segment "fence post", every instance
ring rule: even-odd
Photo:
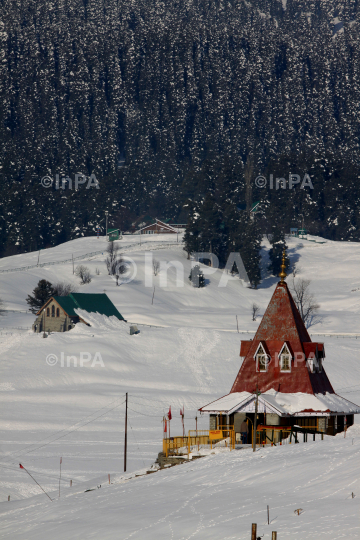
[[[252,524],[251,536],[251,540],[256,540],[257,532],[257,524],[252,523],[254,524]]]
[[[277,540],[277,532],[273,531],[272,534],[272,540]]]

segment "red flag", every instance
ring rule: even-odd
[[[19,465],[21,469],[23,469],[25,468],[20,464]]]
[[[169,406],[168,418],[170,422],[171,418],[172,420],[171,410],[171,406]]]
[[[164,431],[166,434],[167,430],[167,421],[165,417],[164,422]]]

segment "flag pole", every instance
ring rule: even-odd
[[[45,491],[42,487],[35,479],[27,470],[22,464],[19,464],[20,468],[25,470],[27,473],[35,482],[47,496],[52,502],[53,500],[51,498]]]

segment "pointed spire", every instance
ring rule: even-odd
[[[285,247],[283,251],[283,252],[281,268],[282,269],[279,275],[279,276],[281,279],[280,283],[284,283],[287,276],[286,271],[285,273],[286,266],[285,261],[286,263],[286,252]]]

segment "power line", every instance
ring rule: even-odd
[[[52,443],[84,427],[94,421],[104,416],[109,412],[124,404],[125,400],[123,402],[110,409],[109,409],[102,414],[80,426],[74,429],[67,429],[67,433],[64,434],[44,444],[31,449],[26,452],[25,453],[23,449],[13,453],[9,459],[10,463],[14,456],[15,457],[26,455],[41,448],[43,448]],[[79,421],[75,424],[72,424],[75,426],[81,422],[92,416],[96,413],[94,412],[83,419]],[[59,433],[61,433],[66,430],[64,429],[47,436],[44,440]],[[109,406],[108,404],[107,406],[103,407],[97,411],[98,412]],[[122,398],[118,398],[112,402],[113,403],[117,401]]]

